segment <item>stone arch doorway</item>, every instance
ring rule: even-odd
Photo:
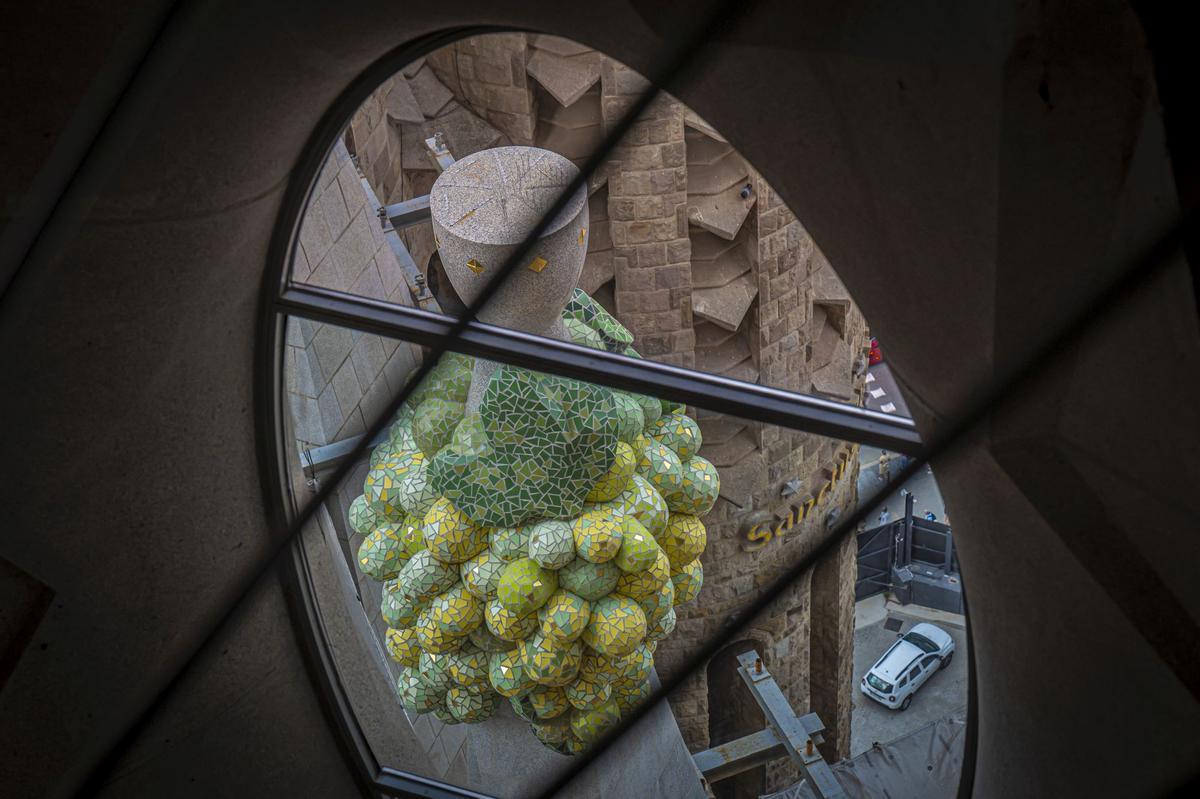
[[[710,660],[707,669],[710,747],[723,744],[762,729],[766,723],[764,716],[737,672],[737,656],[749,650],[763,651],[762,643],[752,639],[743,639],[727,646]],[[713,784],[713,792],[718,799],[752,799],[766,792],[766,766],[759,766],[742,773]]]

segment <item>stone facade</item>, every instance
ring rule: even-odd
[[[418,350],[411,344],[294,318],[288,324],[285,371],[296,440],[306,447],[320,446],[360,434],[376,415],[382,412],[393,392],[397,391],[418,357]],[[363,180],[342,142],[337,143],[320,174],[302,224],[293,263],[293,279],[299,282],[410,306],[413,299],[396,258],[387,245]]]
[[[635,345],[647,358],[861,405],[868,333],[864,320],[812,238],[773,190],[718,133],[672,97],[662,95],[637,122],[589,186],[589,253],[579,285],[612,311],[635,336]],[[788,565],[805,555],[818,532],[856,503],[857,448],[852,445],[692,408],[705,437],[701,454],[719,467],[722,496],[706,519],[705,585],[698,602],[680,609],[677,632],[659,648],[656,664],[665,678],[743,609]],[[429,55],[416,71],[433,73],[453,97],[444,102],[471,113],[473,130],[495,131],[449,147],[457,158],[496,143],[528,143],[554,150],[581,164],[608,128],[627,110],[647,84],[637,73],[585,47],[544,35],[504,34],[468,38]],[[828,728],[825,755],[834,758],[848,754],[853,628],[854,548],[842,547],[790,589],[763,618],[743,620],[742,640],[757,648],[798,712],[817,711]],[[718,662],[696,672],[670,700],[689,747],[696,750],[735,738],[758,710],[735,717],[753,699],[739,684],[709,684],[709,674],[728,674]],[[426,192],[434,174],[428,158],[402,146],[400,160],[378,145],[357,152],[364,173],[391,181],[376,188],[393,202]],[[820,504],[784,536],[759,549],[745,535],[756,523],[776,524],[795,505],[819,496]],[[787,761],[777,761],[743,785],[717,786],[721,795],[740,795],[789,783],[797,774]],[[423,121],[423,135],[461,136],[443,110]],[[353,138],[360,142],[377,113],[364,109],[352,123]],[[406,233],[423,268],[422,229]],[[709,697],[730,698],[712,707]]]

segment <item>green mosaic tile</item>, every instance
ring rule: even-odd
[[[462,414],[473,370],[470,358],[447,357],[395,418],[386,441],[373,452],[363,495],[350,506],[349,525],[366,535],[358,564],[368,576],[385,580],[381,608],[389,625],[384,644],[403,670],[396,691],[407,709],[432,713],[446,724],[475,723],[489,718],[504,697],[545,745],[564,754],[578,753],[647,695],[656,643],[676,626],[674,602],[694,598],[703,577],[698,558],[707,537],[698,516],[710,509],[720,486],[715,468],[693,454],[700,444],[699,429],[677,404],[506,367],[496,370],[477,413]],[[629,334],[581,292],[565,324],[575,341],[639,357],[621,338]]]
[[[465,413],[465,403],[431,397],[423,402],[417,409],[412,425],[412,434],[419,449],[427,458],[433,458],[445,445],[449,443]]]
[[[415,713],[429,713],[444,705],[445,689],[432,686],[419,678],[417,670],[405,667],[401,672],[397,684],[397,694],[402,705],[408,710]]]
[[[561,687],[566,685],[576,676],[582,655],[582,646],[577,642],[569,644],[560,644],[537,633],[521,643],[522,664],[529,678],[542,685]]]
[[[530,527],[499,527],[491,529],[489,533],[489,548],[498,558],[505,562],[510,562],[529,555],[528,549],[530,533]]]
[[[513,696],[509,698],[510,705],[518,717],[528,722],[535,722],[538,720],[532,704],[527,694]]]
[[[364,481],[364,494],[368,506],[381,520],[401,522],[412,512],[409,506],[410,499],[406,493],[406,484],[424,474],[426,467],[423,462],[423,457],[414,456],[383,461],[370,468]]]
[[[650,696],[652,692],[652,687],[648,680],[639,682],[627,679],[621,679],[614,682],[611,687],[613,699],[622,715],[627,714],[633,710]]]
[[[489,664],[488,673],[489,683],[496,692],[505,697],[511,698],[525,695],[537,685],[527,675],[522,664],[521,650],[517,648],[502,652],[492,652],[489,657]]]
[[[432,622],[439,631],[455,636],[464,636],[483,625],[483,605],[480,599],[473,595],[461,584],[457,584],[431,600],[428,613]]]
[[[575,319],[565,318],[563,321],[570,340],[574,343],[594,349],[605,350],[606,346],[598,333],[582,322]]]
[[[682,403],[677,402],[665,399],[660,399],[663,415],[678,414],[686,413],[686,406]]]
[[[405,560],[426,548],[422,532],[422,520],[412,516],[408,516],[401,526],[400,537],[404,544],[407,554]]]
[[[571,709],[563,687],[540,685],[536,685],[527,696],[530,705],[537,719],[546,720],[562,716]]]
[[[595,681],[582,677],[578,677],[564,688],[565,695],[573,708],[580,710],[594,709],[606,704],[611,699],[611,692],[608,682]]]
[[[598,707],[585,710],[571,710],[571,728],[576,738],[585,743],[593,743],[601,737],[619,721],[620,712],[616,702],[611,699]]]
[[[512,647],[512,643],[499,638],[492,634],[486,625],[477,628],[467,635],[470,643],[479,648],[490,653],[500,651],[505,651]]]
[[[558,572],[544,568],[531,558],[521,558],[507,565],[502,573],[497,590],[497,597],[500,603],[511,612],[521,616],[531,613],[543,605],[558,587]]]
[[[407,667],[416,667],[421,650],[416,634],[415,629],[406,627],[397,629],[389,627],[385,634],[385,644],[391,658],[396,662]]]
[[[374,468],[385,462],[393,460],[400,456],[415,449],[416,448],[409,449],[401,446],[389,439],[379,444],[370,454],[369,459],[369,467]]]
[[[697,558],[672,575],[671,579],[674,589],[674,600],[673,604],[677,605],[689,602],[696,598],[703,585],[703,567],[699,558]]]
[[[589,647],[585,647],[581,660],[578,677],[588,679],[595,682],[609,683],[620,676],[622,669],[618,661],[621,659],[614,659],[599,653]]]
[[[622,574],[621,570],[612,562],[592,563],[582,558],[578,558],[557,572],[561,587],[590,601],[598,600],[613,590]]]
[[[637,473],[648,481],[665,498],[669,495],[678,491],[683,481],[683,472],[682,465],[677,455],[668,447],[652,439],[647,447],[643,456],[637,464]]]
[[[618,423],[617,435],[619,440],[631,445],[643,431],[645,424],[645,418],[642,410],[642,406],[634,396],[627,392],[621,391],[613,391],[614,409]]]
[[[414,626],[419,643],[423,651],[432,654],[447,654],[460,650],[466,641],[466,633],[459,634],[440,627],[434,620],[430,608],[426,608],[419,614]]]
[[[488,545],[488,529],[476,525],[446,497],[440,497],[431,506],[423,521],[422,532],[425,545],[434,558],[444,563],[456,565],[466,561],[483,551]]]
[[[637,402],[642,412],[643,418],[643,431],[651,425],[661,417],[662,413],[661,403],[658,399],[644,395],[630,392],[630,396]],[[635,354],[630,357],[642,357]],[[625,354],[631,354],[627,350]]]
[[[642,571],[622,573],[616,584],[614,591],[619,594],[635,600],[641,600],[658,593],[663,585],[670,582],[670,565],[668,557],[662,549],[658,548],[655,554],[655,561],[650,568]]]
[[[643,526],[657,539],[666,527],[669,517],[669,511],[665,500],[655,487],[642,476],[636,474],[631,477],[631,484],[614,500],[623,506],[627,513],[632,513]]]
[[[582,637],[586,645],[599,653],[612,657],[629,653],[641,643],[646,634],[646,620],[644,612],[634,600],[618,595],[610,595],[596,601],[593,605],[591,617]]]
[[[379,515],[368,506],[366,495],[360,495],[351,502],[348,513],[349,526],[356,532],[364,536],[368,535],[383,521]]]
[[[620,670],[619,678],[640,683],[648,680],[653,669],[654,662],[652,649],[644,643],[626,655],[618,659],[616,663]]]
[[[447,351],[439,359],[428,375],[409,397],[406,403],[414,409],[430,398],[437,398],[461,402],[466,402],[471,382],[474,363],[472,357]]]
[[[668,490],[664,497],[671,512],[702,516],[708,513],[716,502],[720,488],[719,472],[710,462],[700,456],[693,456],[682,463],[682,480],[677,487]]]
[[[489,446],[487,454],[458,451],[451,445],[435,456],[430,466],[433,485],[480,525],[503,527],[517,526],[528,518],[568,518],[579,514],[586,494],[611,465],[618,426],[611,390],[574,380],[536,373],[510,366],[502,366],[493,373],[479,407],[480,423]]]
[[[529,526],[528,556],[545,568],[557,570],[574,560],[576,555],[575,544],[570,523],[558,520],[545,520]]]
[[[403,524],[384,522],[362,541],[357,554],[357,566],[365,574],[378,582],[396,577],[410,556],[402,537]]]
[[[412,434],[413,411],[410,404],[406,402],[388,431],[388,442],[390,446],[390,451],[396,452],[409,451],[420,451]]]
[[[416,672],[418,679],[425,685],[443,695],[450,686],[451,682],[448,665],[448,659],[445,655],[423,652],[419,657]]]
[[[682,412],[662,416],[652,424],[646,427],[646,434],[673,450],[681,461],[685,461],[697,453],[702,443],[702,436],[698,424],[691,418]]]
[[[648,628],[657,623],[675,604],[675,590],[673,580],[667,579],[658,590],[646,596],[636,599],[646,615]]]
[[[536,631],[539,623],[535,612],[524,614],[516,614],[509,610],[497,598],[488,601],[485,607],[485,623],[489,631],[496,637],[506,641],[516,642],[528,637]]]
[[[447,590],[459,581],[458,570],[439,561],[427,550],[422,550],[411,557],[401,570],[397,578],[405,594],[418,601],[431,600],[434,596]]]
[[[613,561],[625,573],[643,571],[652,567],[657,560],[660,548],[656,540],[634,516],[627,516],[622,523],[622,543]]]
[[[415,623],[419,614],[428,604],[428,600],[419,600],[411,596],[404,590],[398,580],[389,580],[384,586],[381,599],[381,615],[389,626],[398,628],[411,626]]]
[[[531,719],[531,728],[536,738],[547,747],[566,754],[565,746],[568,740],[574,738],[571,728],[569,715],[564,713],[549,720]]]
[[[460,686],[479,690],[490,689],[488,653],[478,649],[465,646],[458,651],[446,655],[447,667],[452,682]]]
[[[618,440],[615,445],[614,458],[607,472],[599,479],[586,496],[585,500],[590,503],[606,502],[615,498],[628,486],[630,478],[634,473],[636,465],[636,460],[632,449],[629,444]]]
[[[577,320],[598,333],[608,349],[619,352],[633,343],[633,335],[597,302],[580,289],[576,288],[563,313],[564,320]]]
[[[571,528],[577,556],[594,564],[611,561],[616,555],[620,547],[622,538],[621,519],[607,508],[594,508],[585,512],[571,522]]]
[[[658,541],[667,555],[670,562],[672,571],[676,572],[697,558],[704,551],[706,544],[706,531],[702,522],[696,517],[688,514],[672,513],[666,529]]]
[[[459,721],[463,723],[473,724],[485,721],[494,715],[500,699],[499,695],[489,689],[477,689],[455,685],[447,692],[445,702],[447,710]]]
[[[399,486],[398,493],[398,500],[402,508],[412,516],[422,520],[439,495],[433,488],[429,478],[429,472],[427,464],[419,464],[410,469],[405,475]]]
[[[675,610],[673,608],[666,612],[655,624],[649,626],[646,633],[646,641],[656,641],[664,639],[674,631],[677,619]]]
[[[581,597],[568,591],[560,589],[554,593],[538,611],[541,635],[560,644],[568,644],[578,639],[586,627],[590,616],[591,604]]]
[[[506,564],[489,549],[485,549],[477,555],[460,564],[459,569],[460,578],[465,587],[474,595],[483,601],[495,597],[501,574]]]

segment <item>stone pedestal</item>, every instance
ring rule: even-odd
[[[551,151],[528,147],[500,147],[478,152],[456,162],[435,181],[429,197],[435,241],[446,273],[464,304],[473,304],[579,171],[569,160]],[[582,272],[588,241],[588,206],[583,186],[550,223],[534,247],[506,277],[477,315],[481,321],[566,340],[560,316]],[[467,407],[476,408],[495,364],[478,360]]]

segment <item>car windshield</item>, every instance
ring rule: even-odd
[[[867,682],[874,688],[879,691],[886,693],[892,691],[892,684],[885,681],[873,674],[867,674]]]
[[[939,647],[926,637],[918,633],[910,632],[904,636],[904,640],[913,644],[921,649],[924,653],[932,653],[938,651]]]

